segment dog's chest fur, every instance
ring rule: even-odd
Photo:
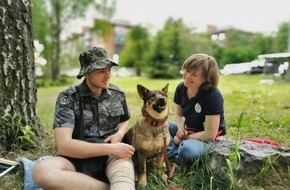
[[[151,157],[157,154],[158,153],[162,152],[164,145],[164,138],[166,138],[166,145],[168,145],[170,137],[169,136],[168,126],[168,122],[165,122],[163,126],[152,126],[147,121],[146,123],[144,115],[138,119],[138,120],[131,130],[133,130],[132,143],[137,151],[147,155],[145,156],[147,157]]]

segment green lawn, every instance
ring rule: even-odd
[[[260,85],[259,82],[263,77],[260,75],[233,75],[229,76],[221,76],[219,87],[224,97],[225,115],[228,133],[226,137],[230,139],[254,137],[269,138],[278,142],[285,146],[290,147],[290,83],[281,82],[270,85]],[[169,80],[164,79],[160,80],[149,79],[142,77],[130,77],[126,78],[112,77],[111,82],[122,88],[126,94],[129,107],[132,117],[130,121],[131,126],[135,122],[137,117],[141,114],[141,110],[142,102],[137,93],[136,85],[141,84],[151,89],[160,89],[169,83],[169,93],[170,119],[173,119],[173,115],[175,108],[173,100],[174,91],[177,85],[183,79]],[[38,88],[38,114],[45,129],[50,133],[52,128],[54,107],[57,94],[68,86],[62,86],[60,87]],[[238,123],[239,116],[244,113],[242,122]],[[72,83],[78,83],[82,80],[77,80],[71,79]]]
[[[221,76],[219,87],[224,97],[225,112],[225,116],[227,124],[227,132],[226,139],[239,140],[251,137],[256,137],[272,139],[278,142],[283,146],[290,147],[290,83],[278,82],[271,85],[260,85],[259,82],[263,77],[260,75],[236,75],[234,76]],[[42,88],[38,88],[38,113],[41,123],[49,138],[43,139],[42,146],[39,150],[22,151],[10,152],[7,157],[14,158],[21,156],[35,159],[42,155],[48,155],[55,151],[53,147],[52,128],[54,113],[54,107],[57,94],[69,86],[65,86]],[[175,88],[182,79],[170,80],[153,80],[142,77],[132,77],[126,78],[112,77],[111,82],[121,87],[125,92],[127,96],[127,100],[132,117],[130,121],[131,126],[136,120],[141,113],[142,102],[137,93],[136,85],[141,84],[150,89],[160,89],[169,83],[169,93],[170,119],[173,119],[173,114],[175,110],[175,106],[173,102],[173,96]],[[219,185],[218,179],[210,180],[207,173],[208,169],[206,162],[201,164],[196,164],[189,168],[178,167],[173,177],[170,181],[170,184],[182,187],[186,190],[199,189],[221,189]],[[7,190],[23,189],[23,170],[16,170],[12,175],[6,175],[0,179],[0,188]],[[164,183],[157,177],[154,169],[150,169],[148,173],[148,185],[146,189],[165,189]],[[79,80],[73,79],[69,79],[70,84],[82,82]]]

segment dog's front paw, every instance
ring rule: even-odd
[[[164,172],[161,177],[164,182],[167,182],[168,178],[168,177]]]
[[[147,181],[146,174],[140,174],[138,184],[140,187],[145,187],[147,185]]]
[[[146,179],[145,181],[139,180],[138,185],[140,187],[145,187],[147,184]]]

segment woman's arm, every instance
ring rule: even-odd
[[[206,115],[205,119],[205,123],[204,126],[205,130],[203,131],[191,134],[190,134],[185,138],[190,139],[196,139],[208,142],[211,142],[215,140],[218,132],[220,120],[220,116],[219,114],[217,115]]]
[[[184,124],[185,120],[182,114],[182,109],[180,105],[177,105],[176,113],[175,115],[175,119],[178,129],[176,136],[179,139],[184,139],[186,137],[187,133],[187,132],[184,128]]]

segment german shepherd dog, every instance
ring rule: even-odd
[[[134,146],[137,153],[138,163],[134,163],[139,166],[139,176],[138,185],[144,188],[147,184],[146,169],[148,159],[156,158],[156,164],[158,175],[162,178],[164,182],[167,181],[167,176],[163,170],[163,165],[165,160],[166,148],[169,143],[170,138],[169,131],[169,124],[167,120],[169,111],[167,101],[168,84],[160,90],[150,90],[143,86],[138,83],[137,90],[139,95],[141,99],[143,99],[142,115],[137,120],[136,124],[130,128],[127,134],[128,136],[129,143]]]

